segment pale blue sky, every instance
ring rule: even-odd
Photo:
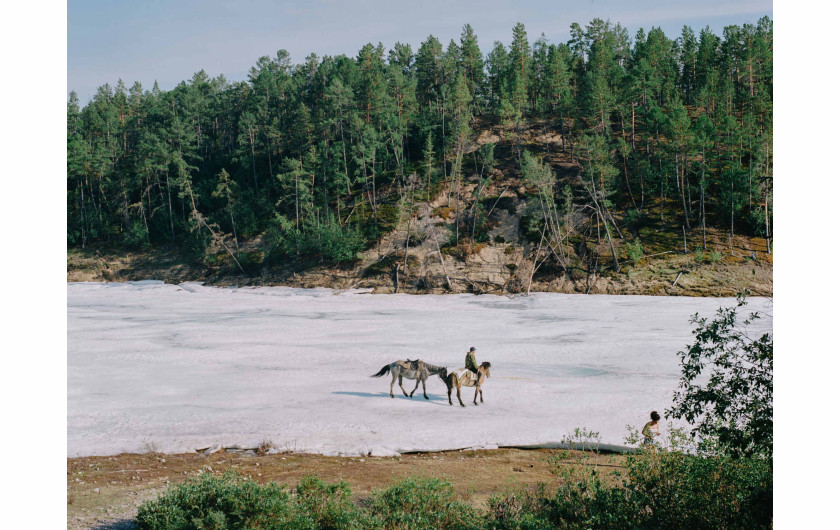
[[[532,42],[543,32],[551,42],[566,42],[572,21],[584,25],[597,16],[624,25],[633,35],[639,27],[661,26],[670,37],[677,37],[684,23],[698,30],[708,24],[718,34],[726,24],[755,23],[762,15],[772,16],[772,0],[712,1],[670,0],[558,0],[508,1],[504,0],[356,1],[323,0],[299,1],[240,0],[236,2],[216,0],[68,0],[68,92],[75,89],[83,103],[105,82],[113,84],[120,78],[129,86],[137,79],[148,90],[156,79],[162,89],[169,89],[202,68],[212,77],[222,73],[230,80],[244,80],[250,67],[263,55],[273,56],[279,48],[289,50],[294,63],[301,63],[308,54],[354,56],[365,42],[382,42],[388,49],[397,41],[410,43],[414,50],[431,33],[445,43],[459,37],[463,24],[470,23],[478,35],[481,48],[488,52],[495,39],[510,44],[512,26],[523,21]]]

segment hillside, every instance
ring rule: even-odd
[[[503,294],[527,292],[538,292],[702,296],[732,296],[745,289],[758,296],[772,296],[772,254],[767,253],[764,238],[736,235],[730,242],[728,232],[709,227],[706,232],[706,251],[701,251],[704,239],[699,228],[688,230],[684,242],[679,224],[666,221],[679,217],[679,205],[673,200],[655,200],[642,227],[626,227],[627,212],[614,212],[620,229],[616,234],[620,271],[610,268],[611,253],[605,236],[588,242],[587,250],[572,256],[566,270],[546,262],[530,279],[539,243],[528,237],[523,225],[528,219],[528,200],[536,195],[520,177],[510,130],[499,125],[483,128],[466,150],[468,155],[486,144],[494,142],[497,164],[478,199],[475,193],[480,181],[476,173],[465,178],[458,202],[441,182],[432,201],[418,203],[408,235],[406,220],[391,219],[391,227],[371,248],[359,253],[357,260],[338,265],[310,259],[290,259],[281,264],[265,263],[272,246],[265,235],[239,241],[244,274],[221,248],[205,261],[184,249],[119,250],[105,246],[68,250],[68,281],[125,281],[155,279],[169,282],[200,281],[210,285],[281,285],[297,287],[370,288],[376,293],[474,293]],[[563,153],[560,135],[547,133],[545,124],[534,124],[521,131],[524,148],[541,155],[558,177],[558,187],[575,185],[581,171],[569,152]],[[484,242],[452,244],[457,209],[468,213],[480,203],[487,211]],[[383,192],[382,212],[395,211],[400,194],[394,189]],[[627,255],[632,241],[640,241],[642,253],[635,261]]]
[[[516,24],[509,47],[497,41],[486,56],[471,25],[465,24],[459,43],[429,36],[415,52],[409,44],[363,45],[356,57],[311,55],[296,65],[285,50],[258,59],[245,81],[232,82],[200,71],[168,92],[135,84],[104,85],[83,108],[72,92],[67,107],[67,215],[68,279],[134,279],[195,280],[224,285],[272,284],[373,289],[377,292],[435,292],[518,293],[536,291],[652,294],[733,295],[747,287],[755,294],[772,295],[773,185],[773,23],[766,16],[754,24],[726,27],[721,36],[685,27],[676,40],[655,27],[631,37],[622,25],[596,18],[583,27],[573,23],[570,42],[530,41],[523,24]]]

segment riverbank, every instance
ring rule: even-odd
[[[527,292],[540,292],[672,296],[731,297],[747,289],[754,296],[773,297],[773,256],[752,250],[759,242],[738,238],[731,252],[664,253],[622,263],[620,272],[608,271],[593,275],[576,268],[567,272],[540,271],[531,279],[513,247],[493,244],[482,245],[468,255],[443,254],[448,280],[443,273],[427,270],[408,281],[394,274],[394,263],[404,261],[398,254],[381,256],[371,250],[355,264],[344,266],[298,262],[279,267],[251,267],[246,274],[229,265],[211,267],[175,251],[155,250],[136,252],[97,248],[85,250],[69,249],[67,256],[67,281],[134,281],[152,279],[174,284],[194,281],[213,286],[283,286],[307,288],[322,287],[336,289],[367,288],[376,293],[442,294],[449,293],[504,294]],[[408,263],[420,261],[411,248]]]
[[[141,503],[155,498],[169,487],[207,473],[218,476],[228,471],[235,471],[262,484],[275,482],[293,487],[305,476],[316,475],[328,482],[344,481],[349,484],[357,502],[366,498],[374,491],[410,476],[442,478],[450,482],[461,499],[476,507],[483,507],[491,496],[516,487],[527,487],[550,482],[554,476],[549,458],[557,453],[567,456],[566,465],[576,467],[589,465],[609,476],[611,472],[623,470],[624,455],[586,453],[576,451],[500,449],[487,451],[459,451],[415,454],[398,457],[331,457],[318,455],[289,453],[258,456],[223,452],[209,455],[148,453],[74,458],[67,458],[67,528],[135,528],[134,518]]]

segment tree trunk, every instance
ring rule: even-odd
[[[675,155],[675,177],[680,194],[680,196],[684,212],[685,222],[685,226],[690,226],[688,210],[686,205],[685,190],[685,185],[680,176],[678,155]]]
[[[700,211],[702,229],[703,239],[703,249],[705,252],[707,248],[706,237],[706,222],[705,199],[705,167],[705,148],[702,152],[702,162],[701,185],[701,213]]]
[[[437,240],[436,233],[435,235],[433,231],[432,237],[436,245],[438,255],[440,260],[441,266],[445,276],[447,284],[448,290],[452,290],[451,282],[448,274],[446,270],[444,259],[443,259],[439,244]]]
[[[174,233],[174,226],[172,206],[171,197],[171,189],[169,176],[169,172],[167,170],[166,176],[167,194],[167,198],[169,215],[171,234],[171,240],[175,240]]]

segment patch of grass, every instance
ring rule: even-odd
[[[442,206],[433,210],[433,215],[434,215],[439,217],[445,221],[451,216],[449,215],[454,215],[455,210],[456,209],[452,207]]]

